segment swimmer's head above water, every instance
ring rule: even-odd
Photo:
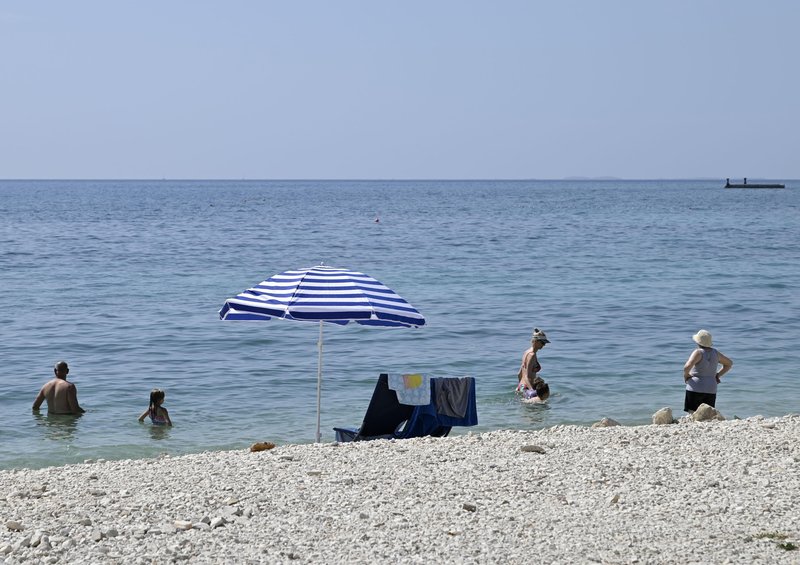
[[[534,384],[534,388],[536,392],[536,396],[539,400],[543,401],[548,399],[550,395],[549,385],[539,378]]]

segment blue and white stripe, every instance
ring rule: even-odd
[[[419,327],[425,324],[425,318],[408,302],[386,286],[364,273],[326,266],[317,266],[312,268],[287,271],[276,275],[226,301],[219,313],[222,320],[261,320],[277,318],[305,321],[320,321],[342,324],[353,322],[365,325]]]

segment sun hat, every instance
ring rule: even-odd
[[[550,343],[550,341],[547,337],[544,331],[537,328],[534,328],[531,340],[540,341],[544,343]]]
[[[707,330],[701,329],[696,334],[692,336],[693,341],[702,347],[712,347],[712,338],[711,334]]]

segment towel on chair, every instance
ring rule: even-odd
[[[388,383],[389,389],[394,390],[397,396],[398,402],[405,405],[420,406],[431,404],[431,392],[430,377],[419,374],[404,374],[402,375],[390,374],[388,378]]]
[[[455,418],[464,418],[468,407],[470,388],[473,381],[473,377],[467,377],[463,378],[440,378],[435,381],[436,387],[435,393],[437,413]]]

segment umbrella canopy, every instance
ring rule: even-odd
[[[394,327],[419,327],[425,324],[425,318],[402,297],[372,277],[360,272],[320,265],[312,268],[286,271],[275,275],[225,302],[219,313],[222,320],[266,320],[277,318],[300,321],[320,322],[320,332],[318,347],[317,425],[316,440],[320,442],[320,420],[322,365],[323,321],[342,325],[352,322],[364,325]]]

